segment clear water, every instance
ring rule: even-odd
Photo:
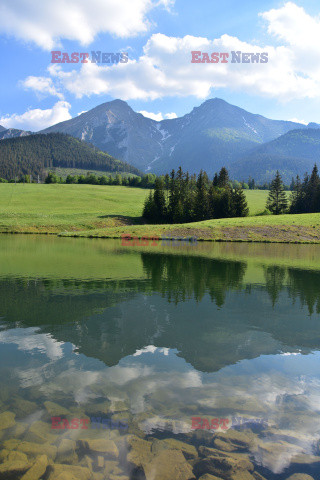
[[[292,245],[201,244],[188,247],[122,247],[120,241],[21,236],[1,236],[0,242],[0,413],[13,412],[16,424],[0,430],[0,448],[8,450],[8,440],[29,441],[41,445],[46,442],[58,446],[62,438],[107,437],[123,441],[131,433],[147,440],[175,438],[191,445],[214,447],[215,430],[192,430],[192,417],[228,419],[233,431],[247,431],[252,441],[249,447],[231,450],[249,455],[255,470],[267,479],[286,479],[295,472],[310,474],[315,480],[320,478],[320,301],[320,245]],[[46,407],[48,401],[58,405],[57,415],[67,418],[90,418],[96,416],[123,422],[128,428],[99,429],[51,430],[51,410]],[[61,464],[83,465],[83,452],[78,450],[72,460],[55,459]],[[121,454],[118,462],[123,475],[135,476],[127,465],[125,455]],[[105,470],[95,467],[96,478],[109,478]],[[196,478],[202,476],[194,461],[189,460]],[[41,421],[48,425],[48,433],[42,433]],[[21,473],[12,473],[12,478],[21,478]],[[48,468],[41,478],[49,478]]]

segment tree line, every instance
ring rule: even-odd
[[[49,172],[45,179],[46,184],[54,183],[75,184],[107,185],[118,185],[135,187],[142,188],[153,188],[155,183],[156,175],[152,174],[148,174],[140,176],[131,175],[118,173],[114,175],[111,174],[107,175],[99,175],[89,172],[85,175],[73,175],[69,174],[66,178],[58,175],[54,172]]]
[[[148,222],[157,224],[162,223],[181,223],[206,220],[215,218],[238,217],[243,217],[248,215],[249,211],[245,195],[241,187],[233,188],[229,178],[228,171],[223,167],[218,174],[216,173],[212,181],[210,181],[206,172],[202,171],[197,175],[191,175],[187,172],[183,172],[181,166],[176,173],[173,169],[171,174],[156,178],[154,190],[150,192],[145,202],[143,210],[143,216]]]
[[[320,179],[317,165],[315,165],[310,176],[307,172],[302,182],[299,176],[293,181],[291,198],[289,200],[280,174],[278,170],[275,177],[271,183],[270,190],[266,204],[266,208],[272,213],[277,215],[287,213],[293,214],[300,213],[313,213],[320,212]]]

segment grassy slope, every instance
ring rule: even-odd
[[[147,191],[128,187],[108,186],[74,185],[0,184],[0,232],[59,233],[70,235],[107,237],[118,237],[123,233],[140,236],[149,235],[195,236],[200,239],[247,241],[320,242],[320,214],[269,216],[214,220],[180,225],[139,225],[142,208]],[[267,195],[267,191],[247,191],[247,195],[251,216],[263,210]]]

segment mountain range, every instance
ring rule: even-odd
[[[60,132],[88,142],[112,156],[130,164],[145,172],[166,173],[181,166],[185,170],[197,173],[202,169],[212,175],[224,165],[229,169],[232,177],[241,180],[247,180],[250,175],[260,183],[271,179],[278,168],[287,182],[298,173],[303,174],[319,157],[316,131],[320,125],[313,123],[306,125],[290,121],[272,120],[257,114],[253,114],[216,97],[206,101],[182,117],[158,122],[134,111],[126,102],[119,100],[104,103],[72,119],[59,123],[39,132],[44,133]],[[26,135],[30,133],[12,129],[6,130],[0,129],[0,139],[5,138]],[[286,136],[291,131],[297,132],[292,136]]]

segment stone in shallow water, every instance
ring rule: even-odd
[[[40,455],[36,460],[32,467],[30,468],[26,474],[25,473],[21,479],[22,480],[39,480],[44,474],[47,468],[48,464],[48,459],[46,455]]]
[[[49,401],[45,401],[44,403],[45,409],[46,407],[47,412],[51,417],[55,417],[64,416],[70,415],[70,411],[62,406],[59,405],[59,404]]]
[[[37,404],[35,402],[31,402],[20,397],[16,396],[12,401],[12,408],[16,414],[17,418],[22,418],[31,414],[35,412],[38,408]]]
[[[32,464],[27,461],[15,460],[12,461],[8,460],[1,464],[0,465],[0,479],[2,480],[6,480],[15,476],[18,477],[25,473],[32,465]]]
[[[86,414],[92,416],[102,415],[106,415],[110,412],[110,408],[111,402],[109,401],[105,401],[105,402],[89,404],[84,407]]]
[[[114,442],[111,440],[100,438],[102,439],[87,439],[79,440],[78,443],[79,447],[92,452],[99,453],[103,453],[106,458],[117,459],[119,455],[118,449]]]
[[[78,462],[78,457],[76,453],[75,452],[76,446],[76,442],[70,439],[62,439],[59,445],[58,444],[57,458],[57,462],[61,463],[72,464],[77,464]]]
[[[287,480],[314,480],[314,478],[309,475],[306,474],[296,473],[287,478]]]
[[[249,472],[252,472],[254,468],[252,463],[246,458],[238,458],[234,456],[217,456],[209,456],[199,461],[195,466],[195,470],[198,475],[201,475],[205,473],[209,473],[216,476],[227,477],[233,480],[237,478],[240,480],[240,473],[242,473],[243,478],[248,480],[253,478]]]
[[[14,450],[21,444],[21,440],[10,438],[12,439],[7,440],[3,442],[3,448],[9,450]]]
[[[245,432],[230,429],[224,433],[217,433],[213,439],[213,443],[215,447],[221,450],[229,452],[243,450],[249,450],[251,446],[255,443],[257,436],[247,429]]]
[[[24,453],[15,451],[11,451],[7,457],[8,458],[5,460],[13,462],[15,461],[24,462],[28,463],[28,459],[27,457]]]
[[[83,467],[77,466],[55,464],[49,467],[51,471],[47,480],[91,480],[91,473],[89,469]]]
[[[319,467],[320,463],[320,456],[303,454],[299,454],[292,458],[291,462],[291,466],[295,468],[299,467],[300,468],[303,466],[307,465],[311,465],[317,467]]]
[[[6,411],[0,414],[0,430],[2,430],[13,427],[15,424],[15,414],[9,411]]]
[[[110,411],[114,413],[128,411],[129,409],[128,405],[125,402],[121,401],[115,401],[111,403]]]
[[[130,480],[128,476],[124,475],[115,475],[111,474],[108,478],[108,480]]]
[[[182,452],[186,459],[194,459],[198,457],[198,452],[194,446],[181,441],[174,439],[170,438],[163,440],[154,440],[152,444],[152,452],[155,453],[164,449],[178,450]]]
[[[253,472],[252,474],[255,480],[266,480],[266,478],[262,476],[262,475],[257,472]]]
[[[25,434],[29,427],[30,426],[26,423],[21,422],[17,422],[15,426],[10,430],[10,436],[14,437],[12,438],[17,438],[21,437]]]
[[[191,465],[186,460],[181,450],[166,448],[164,448],[164,442],[155,441],[154,448],[152,452],[152,443],[133,436],[129,436],[127,439],[127,446],[130,451],[128,453],[127,460],[135,473],[143,472],[147,480],[189,480],[194,479]]]
[[[106,460],[105,463],[104,473],[107,478],[109,478],[110,474],[115,474],[113,475],[121,474],[122,472],[121,468],[119,467],[119,463],[116,461]]]
[[[213,475],[209,474],[205,474],[200,477],[199,476],[199,480],[224,480],[220,477],[217,477]]]
[[[153,457],[150,462],[144,465],[144,471],[147,480],[190,480],[195,478],[190,464],[186,460],[181,451],[177,450],[164,450]]]
[[[133,467],[137,468],[141,467],[150,460],[151,455],[151,443],[138,437],[130,435],[126,438],[127,447],[129,451],[127,455],[127,461],[133,465]]]
[[[57,452],[57,447],[52,445],[46,444],[40,444],[29,442],[24,441],[19,443],[18,447],[17,445],[17,450],[27,454],[27,455],[32,457],[36,457],[40,455],[45,455],[53,460],[55,459]]]
[[[11,451],[7,449],[3,449],[1,450],[0,451],[0,462],[2,462],[6,461],[8,456],[10,452]]]
[[[270,469],[274,473],[282,473],[289,465],[293,465],[293,458],[296,458],[298,463],[300,457],[309,457],[307,456],[300,456],[302,449],[300,446],[295,445],[285,442],[264,442],[259,440],[257,445],[250,449],[255,459],[256,463]],[[320,460],[319,456],[317,460]]]
[[[56,441],[57,437],[56,430],[52,430],[50,425],[48,423],[40,421],[35,421],[30,427],[26,435],[25,440],[27,441],[39,443],[52,443]]]

